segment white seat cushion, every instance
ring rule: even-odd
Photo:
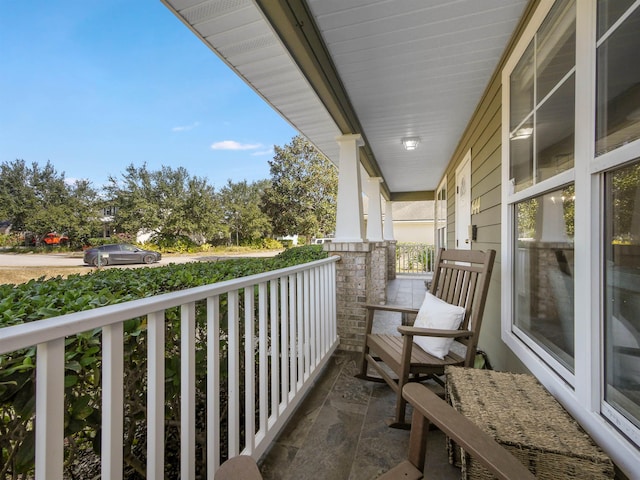
[[[452,305],[427,292],[424,300],[415,319],[414,326],[418,327],[443,330],[457,330],[464,319],[465,311],[463,307]],[[414,336],[414,343],[418,345],[426,352],[442,360],[449,351],[454,340],[454,338]]]

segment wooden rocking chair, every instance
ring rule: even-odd
[[[367,317],[361,369],[357,377],[374,381],[386,381],[397,394],[395,418],[389,425],[398,428],[409,428],[405,421],[406,401],[402,395],[402,388],[408,381],[418,381],[433,378],[442,383],[438,376],[444,374],[445,365],[473,367],[484,308],[495,257],[495,251],[447,250],[441,249],[437,256],[431,288],[425,297],[425,301],[420,309],[383,305],[367,305]],[[438,325],[438,318],[430,317],[426,323],[430,328],[414,326],[398,326],[399,335],[371,334],[375,310],[400,312],[404,314],[419,314],[416,320],[428,317],[430,311],[443,313],[442,317],[446,317],[457,307],[459,327],[447,328]],[[436,337],[435,342],[446,342],[436,345],[436,353],[442,354],[441,359],[414,343],[414,337]],[[367,374],[370,365],[381,377],[372,377]],[[448,338],[453,340],[450,347],[446,343]]]
[[[429,425],[433,424],[486,468],[499,480],[534,480],[535,476],[514,456],[493,438],[423,385],[409,384],[403,388],[404,396],[414,408],[408,456],[407,460],[401,463],[385,474],[379,477],[379,480],[416,480],[432,478],[425,474],[425,458]]]

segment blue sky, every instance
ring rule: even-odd
[[[48,160],[69,179],[88,178],[97,187],[103,186],[109,175],[119,176],[131,162],[138,167],[146,162],[149,169],[155,170],[164,165],[185,167],[191,175],[204,176],[218,189],[230,179],[252,181],[269,177],[268,160],[272,158],[272,146],[287,144],[297,132],[259,97],[158,0],[0,0],[0,163],[20,159],[43,166]]]

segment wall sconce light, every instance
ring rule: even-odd
[[[409,151],[414,150],[416,149],[420,141],[420,137],[406,137],[401,140],[403,145],[405,149]]]

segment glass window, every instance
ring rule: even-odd
[[[510,76],[510,130],[512,130],[517,126],[532,112],[534,105],[534,69],[533,62],[534,44],[532,40]]]
[[[528,121],[524,123],[514,132],[510,135],[510,177],[513,183],[514,191],[519,191],[533,184],[533,117],[530,117]]]
[[[597,38],[600,39],[607,31],[629,8],[633,4],[635,0],[598,0],[598,7],[597,11],[598,23]]]
[[[576,10],[574,1],[558,1],[553,7],[510,75],[510,179],[514,193],[520,191],[534,184],[574,167],[575,75],[571,73],[575,66],[575,42]]]
[[[574,360],[574,209],[575,200],[574,186],[572,185],[515,204],[515,222],[517,235],[515,239],[514,274],[514,287],[515,325],[533,339],[569,370],[573,372]]]
[[[575,64],[575,25],[576,20],[575,3],[564,1],[556,4],[541,27],[536,36],[536,97],[538,102],[542,101],[557,84],[565,77]]]
[[[605,400],[636,426],[640,427],[640,161],[606,174],[605,201],[606,205],[605,256]]]
[[[640,9],[638,8],[597,48],[597,95],[596,118],[596,154],[600,155],[640,138],[640,63],[637,59],[640,48]]]
[[[552,95],[539,109],[536,116],[536,176],[538,182],[550,178],[563,171],[573,168],[574,163],[575,99],[575,84],[573,76],[559,88]]]

